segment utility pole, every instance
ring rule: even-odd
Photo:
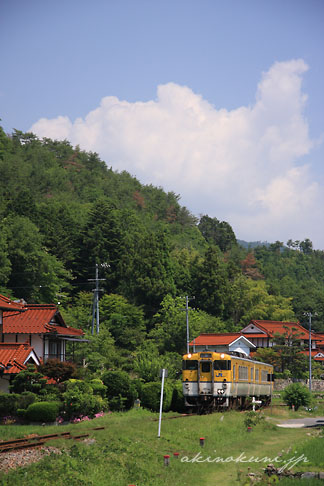
[[[311,327],[312,317],[316,316],[318,314],[316,313],[312,314],[311,312],[305,312],[304,315],[307,316],[308,316],[309,320],[309,390],[311,393],[312,389],[312,375],[311,348]]]
[[[190,342],[189,331],[189,309],[188,304],[190,299],[191,300],[195,299],[195,297],[190,298],[187,296],[185,296],[186,302],[186,309],[185,307],[186,313],[186,327],[187,345],[187,354],[189,354],[189,346]]]
[[[94,333],[94,323],[96,317],[96,334],[99,334],[99,328],[100,324],[99,319],[99,292],[103,290],[104,289],[99,289],[99,281],[104,281],[107,279],[99,279],[98,275],[99,273],[98,268],[98,264],[96,264],[95,277],[95,279],[88,279],[88,281],[95,281],[96,285],[96,289],[93,289],[94,294],[93,301],[92,315],[91,332],[92,336]]]

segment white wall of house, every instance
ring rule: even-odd
[[[256,333],[260,333],[261,338],[263,336],[267,336],[265,332],[260,329],[256,326],[252,324],[250,324],[244,328],[239,332],[244,333],[251,333],[255,334]]]
[[[32,334],[31,337],[31,345],[34,349],[36,353],[39,358],[43,358],[43,339],[41,335]]]
[[[242,340],[238,340],[237,342],[230,345],[229,347],[229,351],[236,352],[240,352],[245,353],[248,357],[250,354],[250,348],[246,342]]]
[[[43,340],[42,335],[34,334],[25,334],[19,333],[16,335],[17,334],[5,334],[4,337],[4,343],[17,343],[15,342],[22,344],[28,341],[28,343],[31,336],[31,345],[34,349],[39,358],[43,358]],[[16,337],[17,335],[17,340],[16,341]]]

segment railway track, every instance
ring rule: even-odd
[[[78,440],[89,437],[89,434],[87,433],[77,435],[73,435],[69,432],[64,432],[60,433],[43,435],[36,435],[32,437],[28,437],[24,438],[16,439],[0,442],[0,454],[3,453],[10,452],[18,450],[31,448],[38,447],[44,445],[47,441],[55,439],[69,439]],[[87,429],[95,431],[105,429],[105,427],[96,427],[92,429]]]

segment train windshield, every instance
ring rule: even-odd
[[[211,362],[201,362],[201,372],[205,373],[209,373],[211,369]]]
[[[183,360],[182,365],[182,369],[185,370],[197,370],[198,368],[198,361],[196,360]]]
[[[231,361],[229,360],[215,360],[214,363],[214,370],[231,370]]]

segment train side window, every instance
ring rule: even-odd
[[[261,370],[261,382],[267,382],[268,380],[268,375],[267,370]]]
[[[253,368],[251,368],[250,377],[251,381],[253,381]]]
[[[183,370],[187,370],[196,371],[198,368],[198,361],[196,360],[183,360],[182,364],[182,368]]]
[[[259,369],[256,369],[255,372],[255,381],[258,382],[259,382]]]
[[[239,366],[239,370],[238,377],[239,375],[239,380],[248,380],[248,367],[244,366]]]
[[[236,377],[236,367],[237,366],[233,365],[233,381],[235,381]]]
[[[202,362],[201,365],[201,370],[203,373],[207,373],[210,372],[211,368],[211,362]]]
[[[231,370],[231,361],[229,360],[215,360],[214,363],[214,370]]]
[[[268,380],[266,381],[272,382],[273,380],[273,375],[270,373],[268,373]]]

